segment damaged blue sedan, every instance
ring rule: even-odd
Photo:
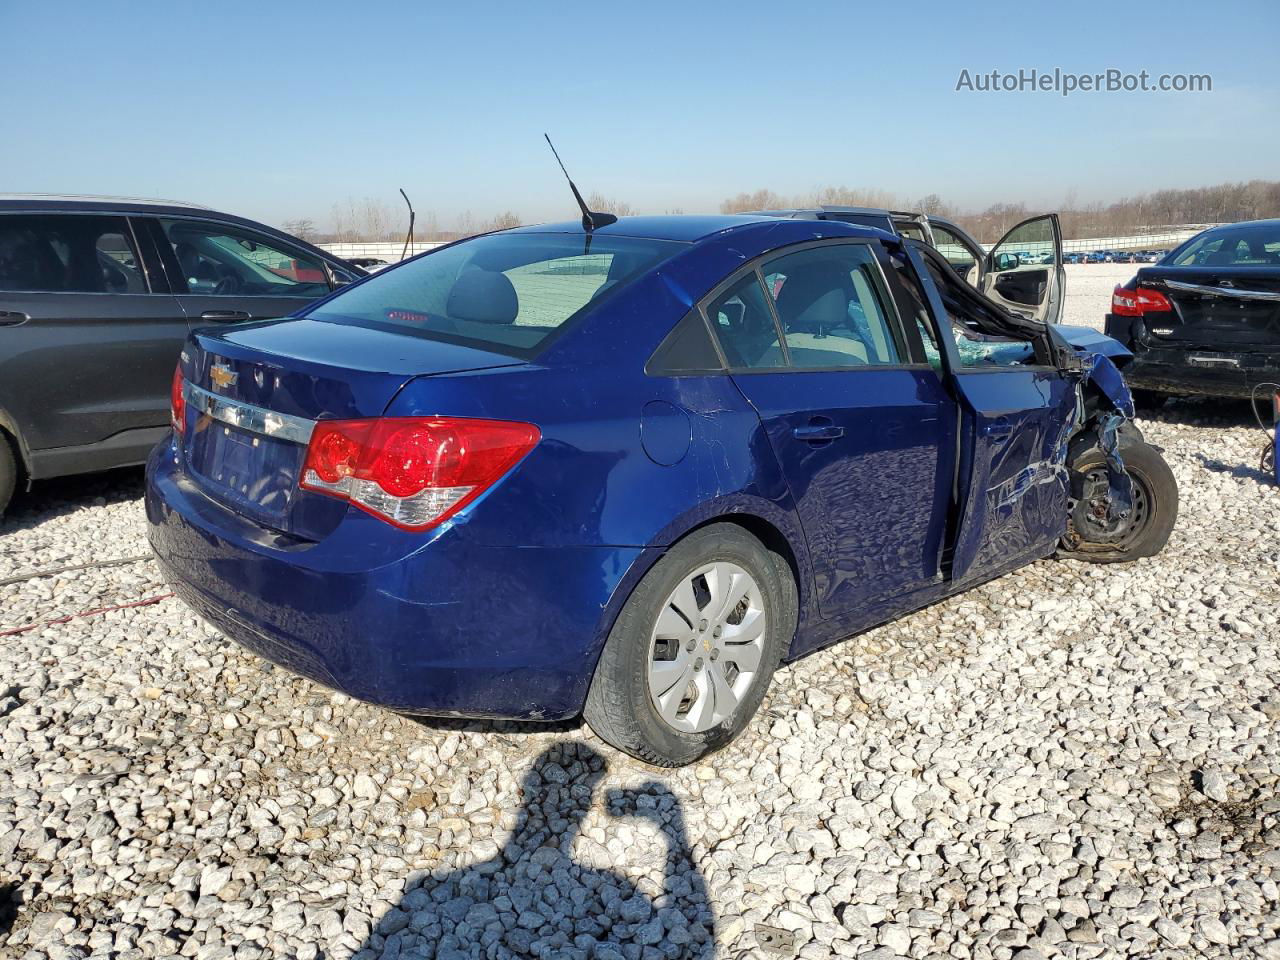
[[[1061,243],[1056,217],[1028,220],[960,274],[940,244],[850,222],[762,216],[623,218],[586,213],[583,222],[522,228],[460,241],[362,279],[284,320],[195,331],[172,379],[173,431],[148,462],[147,509],[151,542],[178,594],[224,633],[267,659],[360,699],[412,714],[554,720],[584,716],[600,737],[646,762],[679,766],[727,744],[752,720],[778,664],[1053,554],[1097,561],[1127,561],[1161,551],[1176,520],[1178,490],[1167,464],[1131,424],[1132,402],[1117,368],[1129,355],[1114,339],[1055,325],[1062,298]]]

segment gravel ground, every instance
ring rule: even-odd
[[[1254,469],[1262,439],[1240,406],[1174,402],[1140,426],[1168,457],[1182,489],[1182,518],[1165,554],[1127,567],[1046,561],[785,667],[749,734],[722,753],[681,771],[654,771],[607,748],[583,728],[412,721],[347,699],[268,665],[218,637],[174,598],[52,624],[65,615],[165,596],[167,591],[150,561],[0,585],[0,629],[41,624],[0,639],[0,956],[262,958],[433,957],[662,958],[695,957],[1034,958],[1280,956],[1280,700],[1274,680],[1280,671],[1280,493]],[[16,573],[145,553],[139,472],[45,484],[19,506],[0,532],[0,582]]]
[[[1122,263],[1104,264],[1065,264],[1067,292],[1061,323],[1072,325],[1090,326],[1102,330],[1105,316],[1110,310],[1112,294],[1116,285],[1125,283],[1133,277],[1142,265]]]

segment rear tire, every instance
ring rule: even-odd
[[[15,490],[17,482],[17,465],[14,451],[8,436],[0,431],[0,518],[8,505]]]
[[[1159,452],[1148,444],[1121,434],[1120,453],[1126,472],[1133,482],[1133,509],[1129,526],[1112,530],[1087,518],[1083,503],[1073,511],[1070,531],[1064,539],[1059,555],[1093,562],[1125,562],[1158,554],[1166,545],[1177,519],[1179,500],[1177,483],[1168,465]],[[1070,465],[1072,496],[1078,500],[1085,496],[1090,477],[1106,470],[1105,454],[1095,446],[1082,452]]]
[[[584,715],[593,730],[612,746],[648,763],[669,767],[685,765],[727,745],[742,732],[762,702],[774,672],[788,648],[795,626],[795,586],[788,565],[737,524],[717,523],[699,529],[674,545],[643,577],[626,602],[606,642],[588,694]]]

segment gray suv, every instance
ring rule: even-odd
[[[367,275],[364,271],[307,243],[259,223],[190,204],[111,198],[0,195],[0,514],[7,505],[20,476],[38,479],[139,464],[168,428],[170,383],[181,346],[191,329],[212,324],[242,322],[288,315],[343,284]]]

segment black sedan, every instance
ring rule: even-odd
[[[1106,333],[1125,344],[1135,355],[1124,374],[1139,401],[1153,402],[1169,395],[1249,397],[1258,384],[1280,381],[1280,218],[1214,227],[1195,236],[1154,265],[1141,267],[1131,281],[1114,289],[1111,313],[1106,318]]]

